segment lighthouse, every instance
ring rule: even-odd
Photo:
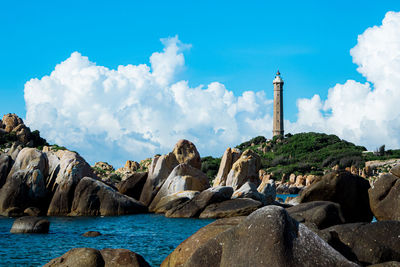
[[[284,135],[284,131],[283,110],[283,88],[284,82],[280,76],[280,73],[278,69],[275,79],[273,80],[274,92],[274,96],[273,117],[273,136],[282,135]]]

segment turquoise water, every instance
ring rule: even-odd
[[[114,217],[52,217],[48,218],[51,223],[49,234],[10,234],[10,230],[14,219],[0,216],[0,266],[41,266],[56,257],[60,256],[72,248],[79,247],[90,247],[98,249],[107,248],[125,248],[140,254],[153,266],[159,266],[165,257],[169,255],[181,242],[201,228],[215,220],[166,218],[162,215],[147,214]],[[89,230],[100,232],[104,235],[97,237],[84,237],[80,235]]]

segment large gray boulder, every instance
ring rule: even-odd
[[[400,261],[400,221],[380,221],[382,222],[368,223],[358,223],[337,225],[323,230],[320,233],[321,237],[325,239],[328,243],[348,259],[359,263],[364,266],[366,265],[382,263],[392,261]]]
[[[265,195],[262,194],[257,191],[257,186],[254,184],[250,182],[247,182],[244,184],[232,194],[232,199],[239,198],[250,198],[259,201],[265,205],[272,203],[272,200],[270,203],[266,203],[266,200]]]
[[[48,182],[48,188],[53,194],[53,196],[49,206],[47,214],[50,216],[61,216],[66,215],[70,213],[74,194],[75,188],[79,182],[83,177],[94,177],[92,170],[89,164],[78,154],[74,152],[68,151],[63,151],[59,153],[60,158],[60,162],[59,169],[57,175],[54,180]]]
[[[42,209],[47,206],[47,201],[48,193],[46,189],[46,178],[48,174],[48,163],[46,155],[42,153],[38,150],[33,148],[24,148],[19,154],[8,175],[5,183],[0,190],[0,211],[4,216],[6,210],[10,208],[18,208],[23,211],[25,208],[33,206]]]
[[[209,181],[207,176],[202,172],[199,169],[195,168],[188,164],[183,163],[176,166],[170,174],[164,183],[151,203],[149,207],[150,212],[154,210],[160,200],[164,197],[181,191],[185,191],[189,190],[194,191],[202,191],[210,187]]]
[[[148,172],[137,172],[139,173],[134,173],[128,176],[127,178],[116,185],[117,188],[120,193],[134,198],[138,200],[140,199],[140,196],[144,185],[148,176]]]
[[[239,216],[246,216],[250,214],[262,206],[261,202],[248,198],[240,198],[234,199],[224,201],[219,203],[215,203],[207,206],[204,210],[199,216],[199,218],[225,218]]]
[[[89,177],[83,177],[76,187],[71,210],[69,215],[76,216],[96,216],[100,215],[107,216],[142,213],[146,213],[147,209],[142,203],[130,197],[121,194],[111,187],[102,182]]]
[[[188,191],[182,191],[172,194],[166,196],[162,198],[161,199],[157,204],[157,205],[154,210],[155,213],[166,213],[171,211],[172,212],[182,205],[184,203],[188,202],[201,192],[196,191],[192,191],[190,190]]]
[[[370,208],[368,192],[370,186],[368,181],[360,176],[354,175],[346,171],[342,171],[338,172],[333,172],[325,175],[318,181],[303,190],[298,198],[298,203],[304,203],[314,201],[331,201],[340,204],[344,218],[345,218],[346,222],[371,222],[372,218],[372,213]]]
[[[188,266],[192,267],[201,266],[207,266],[211,267],[218,266],[324,266],[357,266],[356,264],[349,261],[305,226],[292,219],[283,208],[271,205],[260,209],[254,212],[238,225],[220,233],[203,244],[194,251],[182,266]]]
[[[209,205],[216,203],[222,202],[231,198],[233,191],[232,187],[222,186],[216,186],[218,187],[213,187],[203,191],[197,195],[191,200],[180,205],[173,209],[168,210],[165,215],[168,217],[186,217],[184,218],[198,217],[201,212]]]
[[[339,204],[333,202],[325,201],[314,201],[293,206],[286,209],[290,216],[300,222],[306,224],[310,228],[316,227],[318,229],[323,229],[332,226],[345,223],[345,221]]]
[[[108,266],[129,267],[150,267],[150,266],[141,255],[138,254],[126,249],[105,249],[99,250],[91,248],[75,248],[70,250],[63,255],[48,262],[44,267],[103,267]]]
[[[23,217],[17,218],[14,222],[10,231],[12,233],[38,233],[42,234],[50,232],[49,231],[50,222],[48,220],[32,216],[26,216],[28,217]]]
[[[400,220],[400,178],[392,174],[388,173],[381,176],[378,179],[374,184],[372,188],[369,189],[369,198],[371,209],[373,213],[377,220]]]

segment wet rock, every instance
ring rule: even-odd
[[[83,232],[82,236],[87,237],[97,237],[102,235],[100,232],[96,231],[88,231],[84,233]]]
[[[26,216],[28,217],[23,217],[17,218],[14,222],[10,231],[12,233],[48,233],[49,231],[50,222],[47,220],[36,217],[30,216]]]
[[[237,199],[233,199],[217,203],[212,204],[206,207],[204,211],[199,215],[199,218],[223,218],[239,216],[246,216],[248,215],[262,206],[261,202],[252,199],[244,198]]]
[[[369,203],[368,190],[370,187],[369,182],[363,178],[345,171],[333,172],[322,177],[319,181],[304,189],[299,197],[299,203],[304,203],[314,201],[331,201],[340,204],[344,218],[345,218],[346,222],[363,222],[361,221],[370,222],[372,219],[372,214]]]
[[[32,216],[38,216],[42,213],[40,209],[36,207],[29,207],[25,209],[23,213],[25,214],[23,215]]]

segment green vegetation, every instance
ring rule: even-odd
[[[210,183],[212,183],[212,181],[215,177],[217,175],[219,167],[221,160],[221,158],[214,158],[210,156],[205,157],[201,158],[201,171],[205,173],[209,179]]]
[[[3,149],[11,147],[13,142],[19,141],[15,133],[11,132],[11,133],[4,132],[0,132],[0,149]]]

